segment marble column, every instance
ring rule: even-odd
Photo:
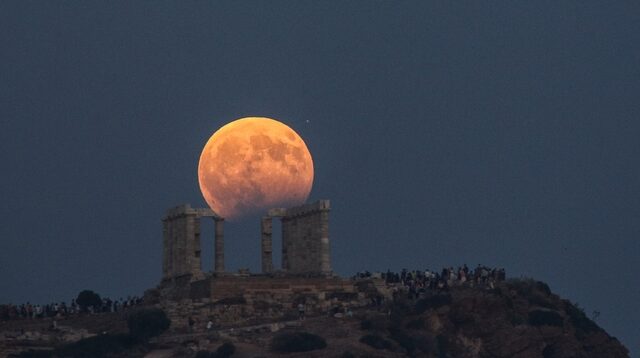
[[[332,273],[330,255],[329,230],[329,214],[328,210],[324,210],[320,212],[320,247],[321,251],[320,264],[320,268],[322,273],[327,275]]]
[[[272,218],[267,216],[262,218],[261,223],[261,243],[262,273],[270,273],[273,271],[272,250]]]
[[[214,271],[217,273],[224,273],[224,218],[215,218],[215,243],[214,241],[215,250]]]

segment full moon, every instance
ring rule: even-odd
[[[204,147],[199,160],[198,171],[199,186],[207,203],[216,214],[228,219],[238,218],[248,214],[277,207],[285,207],[304,203],[307,199],[312,187],[314,172],[312,157],[302,138],[292,129],[279,121],[263,117],[246,117],[231,122],[223,126],[212,135]]]

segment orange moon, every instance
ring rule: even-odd
[[[210,208],[217,214],[228,219],[238,218],[248,214],[277,207],[284,207],[302,204],[307,200],[313,183],[314,169],[311,155],[306,145],[300,136],[288,126],[278,121],[263,117],[247,117],[230,122],[219,129],[210,137],[201,154],[198,167],[198,178],[201,191]]]

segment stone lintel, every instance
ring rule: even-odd
[[[286,217],[301,216],[318,212],[323,211],[330,211],[330,200],[318,200],[316,202],[286,209]]]
[[[286,216],[287,210],[286,208],[273,208],[268,210],[268,216],[271,217],[281,217]]]
[[[308,204],[304,204],[299,206],[287,208],[273,208],[268,210],[268,217],[279,217],[283,218],[285,217],[300,216],[310,214],[315,212],[324,211],[330,211],[330,200],[319,200],[315,202]]]
[[[211,217],[215,220],[219,220],[223,219],[222,217],[217,214],[212,210],[208,208],[196,208],[198,209],[195,209],[197,217]]]
[[[166,220],[189,215],[195,215],[195,211],[191,208],[190,204],[183,204],[178,206],[171,208],[166,211],[166,216],[164,219]]]
[[[165,218],[162,220],[170,220],[175,218],[187,216],[206,217],[213,217],[215,221],[223,218],[208,208],[193,208],[188,204],[183,204],[167,210]]]

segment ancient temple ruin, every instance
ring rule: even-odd
[[[328,225],[330,206],[329,200],[320,200],[316,202],[296,207],[271,209],[261,222],[261,254],[263,274],[271,274],[277,271],[284,274],[331,275],[330,249]],[[206,275],[201,266],[201,218],[212,218],[215,223],[214,248],[214,275],[219,276],[225,275],[224,262],[224,219],[207,208],[194,208],[187,204],[169,209],[163,220],[163,281],[187,278],[190,282],[204,279]],[[282,223],[282,264],[280,270],[274,270],[272,256],[272,218],[279,218]]]
[[[202,217],[211,217],[215,223],[215,232],[214,243],[215,249],[214,272],[224,272],[224,236],[223,231],[224,219],[215,214],[212,210],[204,208],[193,208],[186,204],[168,210],[166,216],[162,219],[163,225],[163,281],[188,276],[192,279],[200,279],[204,277],[201,265],[200,222]]]
[[[286,209],[275,209],[269,210],[268,216],[263,217],[261,222],[262,242],[262,273],[269,273],[273,271],[272,254],[272,221],[274,217],[280,218],[282,225],[282,271],[292,273],[318,273],[327,275],[331,274],[330,250],[328,224],[330,205],[329,200],[320,200],[314,203]]]
[[[220,326],[233,326],[241,322],[258,322],[280,320],[291,316],[299,303],[305,302],[308,314],[324,314],[339,305],[362,306],[370,302],[369,292],[377,292],[375,287],[356,286],[351,280],[334,275],[331,265],[329,231],[329,218],[330,204],[328,200],[322,200],[291,208],[272,208],[261,220],[259,234],[256,229],[255,243],[261,247],[261,272],[253,274],[246,271],[232,273],[224,270],[224,220],[209,209],[194,208],[184,205],[169,209],[163,220],[164,244],[163,269],[163,279],[157,287],[145,293],[145,302],[153,302],[166,311],[172,321],[172,326],[187,329],[189,316],[211,321]],[[201,218],[212,218],[215,223],[214,242],[214,270],[203,270],[201,266],[201,240],[211,239],[201,234]],[[273,219],[281,221],[282,259],[281,265],[273,265]]]

